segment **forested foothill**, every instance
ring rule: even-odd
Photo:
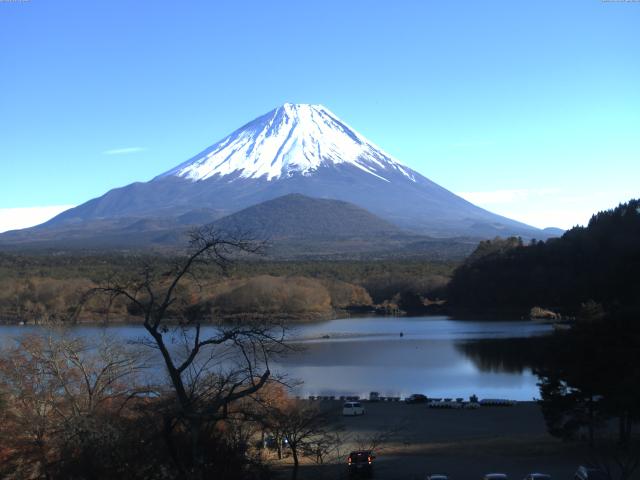
[[[456,307],[478,310],[500,309],[524,312],[536,305],[556,310],[566,315],[580,317],[582,310],[591,311],[600,309],[604,312],[639,312],[640,306],[640,200],[632,200],[611,210],[601,212],[593,216],[586,227],[574,227],[559,238],[542,241],[524,242],[520,239],[513,238],[482,242],[475,251],[455,272],[447,289],[447,301]]]
[[[466,311],[479,315],[486,312],[518,318],[533,312],[555,312],[569,318],[594,313],[637,311],[640,307],[640,280],[637,273],[640,267],[640,204],[637,199],[594,215],[586,227],[575,227],[560,237],[543,242],[512,237],[481,241],[473,253],[463,262],[419,259],[278,261],[263,257],[241,258],[224,272],[211,268],[202,270],[199,285],[186,280],[183,287],[190,293],[193,302],[206,305],[210,316],[278,315],[295,320],[326,318],[347,312],[424,314],[432,311],[462,314]],[[96,299],[83,299],[82,294],[107,278],[137,275],[146,265],[169,270],[182,256],[153,255],[131,252],[78,254],[51,251],[38,254],[0,253],[0,318],[6,322],[45,323],[55,321],[126,321],[129,313],[123,305],[111,305],[109,318],[105,317],[105,306]],[[76,310],[82,299],[84,307]]]
[[[465,263],[457,269],[449,286],[449,301],[462,306],[481,309],[501,305],[522,311],[532,305],[542,305],[570,316],[570,322],[550,335],[530,339],[484,340],[458,346],[481,368],[487,370],[521,371],[529,367],[538,377],[540,390],[539,400],[549,433],[566,441],[582,442],[587,446],[591,464],[607,472],[607,478],[629,479],[640,469],[640,442],[636,431],[640,416],[640,285],[637,272],[640,267],[640,201],[633,200],[614,209],[594,215],[586,227],[577,227],[565,233],[562,238],[526,245],[517,238],[483,243]]]
[[[242,315],[279,315],[292,321],[325,318],[348,313],[399,313],[405,306],[409,311],[416,302],[440,299],[456,263],[450,262],[433,262],[407,259],[376,261],[272,261],[258,257],[230,264],[225,272],[201,265],[198,284],[187,277],[182,287],[194,303],[205,304],[209,319]],[[56,322],[122,322],[131,318],[125,304],[118,300],[110,306],[100,297],[84,298],[84,293],[110,278],[133,278],[150,265],[162,270],[170,270],[181,257],[172,256],[113,253],[78,255],[59,253],[33,255],[0,253],[0,320],[11,323],[19,322],[42,324]]]

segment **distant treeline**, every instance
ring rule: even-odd
[[[589,309],[593,315],[598,305],[608,311],[640,311],[640,200],[632,200],[611,210],[600,212],[592,217],[587,227],[576,227],[568,231],[560,238],[525,244],[517,238],[495,240],[482,242],[477,249],[455,272],[448,286],[447,293],[449,304],[472,309],[525,310],[537,305],[577,313],[582,309]]]
[[[232,265],[225,276],[214,267],[200,267],[196,279],[188,279],[183,287],[191,303],[198,305],[202,314],[207,316],[278,315],[295,319],[326,317],[349,310],[364,311],[376,309],[397,313],[398,309],[413,310],[416,302],[440,298],[456,264],[405,260],[391,261],[279,261],[240,261]],[[45,323],[55,321],[123,321],[136,312],[129,312],[124,303],[109,304],[103,296],[85,298],[85,293],[105,283],[109,278],[134,279],[145,265],[153,265],[157,271],[168,271],[179,259],[175,257],[113,254],[93,255],[52,254],[48,255],[18,255],[0,254],[0,319],[7,321],[25,321],[29,323]],[[84,308],[76,310],[82,302]]]
[[[476,314],[487,311],[523,314],[536,305],[570,314],[585,313],[593,316],[605,312],[640,311],[640,200],[633,200],[614,209],[593,215],[587,227],[575,227],[556,240],[523,242],[520,238],[484,240],[463,263],[403,259],[375,260],[314,260],[304,261],[242,260],[231,265],[225,276],[217,268],[200,268],[197,282],[185,283],[192,302],[199,304],[207,315],[279,315],[303,318],[332,315],[351,308],[362,311],[375,308],[383,312],[425,313],[431,301],[446,299],[449,311],[468,310]],[[121,279],[137,277],[143,265],[152,265],[159,271],[171,269],[180,258],[175,256],[114,253],[83,255],[77,253],[43,252],[37,255],[0,254],[0,320],[12,321],[44,322],[72,318],[85,292],[116,276]],[[124,306],[104,305],[104,298],[85,301],[80,320],[104,320],[108,309],[112,320],[123,320],[129,313]]]

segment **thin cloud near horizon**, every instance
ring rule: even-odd
[[[9,208],[0,208],[0,233],[8,231],[32,227],[44,223],[62,212],[74,207],[77,205],[51,205],[49,206],[23,207]]]
[[[637,196],[636,192],[627,190],[605,189],[597,191],[581,192],[574,189],[545,188],[502,189],[470,192],[456,192],[456,194],[476,205],[503,216],[520,221],[538,228],[555,227],[566,229],[579,225],[583,226],[587,225],[591,217],[598,212],[610,209]]]
[[[118,148],[106,150],[101,153],[104,155],[122,155],[135,153],[142,152],[148,150],[144,147],[126,147],[122,148]]]

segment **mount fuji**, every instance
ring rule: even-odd
[[[249,179],[279,180],[297,175],[311,176],[322,167],[339,166],[350,166],[386,182],[385,172],[399,172],[415,183],[415,175],[410,169],[388,155],[352,129],[326,108],[321,105],[293,104],[288,103],[256,119],[194,157],[159,177],[175,176],[195,181],[205,180],[216,176]]]
[[[71,236],[80,240],[90,233],[107,231],[121,236],[150,231],[174,231],[189,225],[211,222],[251,206],[286,195],[301,194],[310,197],[348,202],[413,235],[426,235],[439,238],[454,237],[489,238],[514,235],[542,239],[549,236],[547,232],[495,214],[476,206],[438,185],[385,152],[349,126],[324,106],[287,103],[255,119],[188,160],[146,182],[139,182],[111,190],[102,196],[64,212],[42,225],[0,236],[0,241],[35,239],[61,239]]]

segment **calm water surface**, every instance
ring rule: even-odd
[[[424,317],[366,317],[340,319],[295,326],[290,332],[290,337],[302,350],[278,359],[272,365],[272,370],[303,382],[295,391],[301,395],[367,395],[372,390],[386,396],[405,396],[412,393],[421,393],[437,397],[467,397],[473,393],[482,398],[508,398],[518,400],[530,400],[538,396],[537,379],[528,369],[514,373],[497,368],[492,371],[483,370],[459,348],[466,342],[496,338],[506,339],[549,334],[552,326],[526,321],[484,321],[455,320],[442,316]],[[146,332],[140,325],[84,326],[73,327],[73,334],[89,337],[103,335],[129,341],[143,338]],[[41,328],[27,326],[0,326],[0,337],[4,342]]]

